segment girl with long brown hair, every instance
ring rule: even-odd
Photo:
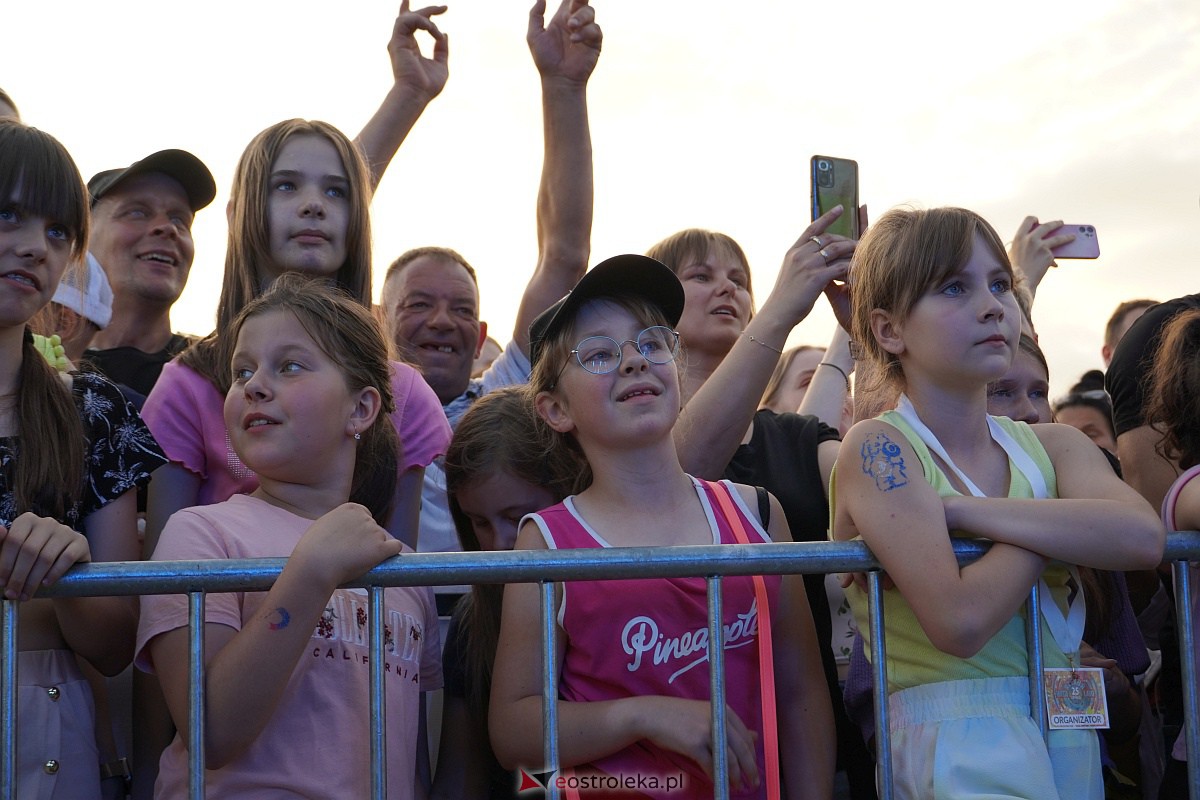
[[[82,562],[136,560],[138,553],[135,492],[165,460],[150,434],[115,386],[101,376],[85,373],[58,374],[33,346],[34,318],[45,309],[66,270],[82,268],[88,232],[87,193],[71,155],[52,136],[14,121],[0,119],[0,585],[7,600],[19,601],[17,778],[20,796],[99,797],[99,756],[95,742],[93,697],[75,658],[80,657],[104,674],[113,675],[129,665],[138,610],[133,597],[34,598],[39,586],[53,584],[69,567]]]

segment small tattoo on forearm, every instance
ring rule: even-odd
[[[863,472],[874,478],[877,488],[881,491],[889,491],[906,485],[907,481],[904,460],[901,455],[901,448],[885,434],[879,433],[863,443],[861,450]]]
[[[268,628],[273,631],[285,629],[290,624],[290,614],[285,608],[280,607],[267,616]]]

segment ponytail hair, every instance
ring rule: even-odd
[[[297,273],[286,273],[278,278],[265,293],[250,301],[233,320],[232,327],[223,336],[232,348],[245,322],[252,317],[278,309],[291,313],[322,350],[340,369],[351,393],[371,386],[378,391],[381,401],[380,411],[373,423],[360,433],[349,500],[365,506],[380,525],[385,525],[391,515],[400,460],[401,444],[390,416],[396,408],[391,386],[391,368],[384,339],[377,321],[359,301],[342,290],[327,286],[322,280]],[[225,383],[232,383],[228,361],[225,366]]]
[[[14,517],[27,511],[64,522],[73,522],[70,517],[82,496],[84,463],[86,456],[85,435],[73,397],[58,373],[34,346],[31,334],[27,328],[23,343],[16,411],[20,450],[13,466]]]

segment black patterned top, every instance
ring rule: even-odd
[[[80,372],[72,375],[72,391],[87,441],[83,491],[80,500],[62,522],[79,531],[83,531],[82,523],[90,514],[130,490],[147,484],[152,472],[168,460],[134,408],[129,404],[116,386],[100,374]],[[19,437],[0,437],[0,525],[9,526],[18,515],[11,487],[12,473],[19,449]]]

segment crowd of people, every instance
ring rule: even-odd
[[[448,41],[435,20],[445,7],[400,8],[389,47],[395,82],[357,138],[321,121],[282,120],[252,138],[234,171],[223,282],[213,332],[198,338],[173,331],[170,316],[193,263],[192,221],[217,195],[210,169],[192,152],[166,149],[84,180],[54,136],[22,123],[15,101],[0,90],[0,565],[3,597],[18,602],[18,794],[51,798],[182,797],[188,784],[188,600],[182,596],[47,598],[34,596],[80,562],[288,557],[270,591],[211,594],[205,610],[205,768],[211,796],[366,796],[369,790],[367,592],[341,587],[387,558],[418,552],[529,550],[863,540],[884,568],[888,697],[873,697],[864,576],[748,576],[722,582],[730,797],[876,797],[874,703],[887,702],[897,797],[1181,798],[1187,778],[1171,580],[1161,567],[1165,530],[1200,528],[1200,296],[1121,303],[1104,329],[1103,365],[1054,400],[1032,313],[1038,287],[1071,235],[1057,222],[1026,218],[1008,244],[984,218],[963,208],[893,209],[868,225],[865,209],[838,207],[812,221],[786,253],[774,287],[757,305],[745,252],[730,236],[700,228],[677,231],[645,250],[589,261],[594,188],[586,92],[604,37],[587,0],[535,1],[526,37],[540,81],[546,141],[535,214],[539,249],[510,336],[488,337],[475,267],[451,247],[432,243],[398,255],[385,270],[380,304],[372,304],[371,197],[404,139],[448,80]],[[556,585],[560,773],[568,797],[712,797],[714,788],[705,580],[700,577],[570,582]],[[388,797],[514,799],[542,768],[540,597],[535,585],[390,588],[384,594]],[[1050,733],[1044,738],[1030,714],[1024,601],[1040,586]],[[826,344],[783,348],[824,294],[838,322]],[[960,567],[950,543],[958,536],[990,540],[983,557]],[[858,215],[860,241],[828,231],[843,215]]]

